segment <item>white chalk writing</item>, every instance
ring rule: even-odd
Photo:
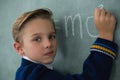
[[[72,35],[75,36],[75,32],[74,27],[75,24],[74,24],[77,17],[79,19],[80,27],[79,25],[80,29],[80,35],[81,39],[83,35],[82,32],[82,25],[81,18],[80,14],[76,14],[72,19],[72,16],[65,16],[65,27],[66,37],[68,37],[68,20],[70,19],[72,24],[72,28],[71,26],[72,31]]]
[[[69,35],[68,26],[68,24],[71,24],[67,21],[70,20],[72,24],[71,26],[72,32],[72,36],[75,36],[75,29],[74,24],[75,26],[75,20],[78,19],[80,24],[79,26],[80,30],[79,29],[80,33],[80,38],[82,39],[83,37],[83,33],[82,28],[83,28],[82,24],[82,20],[80,14],[76,14],[74,17],[70,16],[65,16],[64,20],[65,18],[65,29],[66,37],[70,36]],[[87,17],[86,22],[85,26],[86,24],[86,29],[89,36],[93,38],[97,37],[99,35],[95,35],[91,33],[90,33],[89,28],[88,24],[89,25],[88,23],[91,19],[92,21],[93,16],[89,16],[91,17]]]

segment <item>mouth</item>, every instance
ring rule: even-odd
[[[49,56],[53,55],[54,52],[52,51],[45,53],[45,55]]]

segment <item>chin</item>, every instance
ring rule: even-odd
[[[54,59],[48,61],[46,61],[45,64],[49,64],[53,63]]]

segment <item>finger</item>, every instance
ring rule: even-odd
[[[115,19],[115,18],[111,13],[107,12],[106,17],[106,18],[114,21]]]
[[[112,16],[111,13],[106,12],[106,17],[111,17]]]
[[[101,16],[105,16],[107,12],[106,13],[105,9],[101,9]]]
[[[100,8],[95,8],[94,15],[94,21],[98,21],[100,16],[100,11],[101,13]]]
[[[110,17],[112,21],[116,23],[116,17],[111,14],[110,13]]]
[[[100,16],[100,8],[95,8],[94,15],[96,17]]]

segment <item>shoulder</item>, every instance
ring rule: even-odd
[[[54,80],[57,79],[55,80],[60,79],[62,78],[62,75],[56,71],[48,69],[48,68],[41,64],[37,64],[24,59],[22,59],[22,61],[21,65],[18,69],[16,73],[16,80],[27,80],[25,79],[30,80],[44,80],[48,79],[52,80],[52,79]]]
[[[22,58],[21,66],[17,69],[16,73],[16,77],[17,79],[15,80],[24,80],[29,77],[30,77],[34,74],[37,74],[38,71],[39,73],[42,69],[43,65],[34,63]],[[30,78],[30,80],[31,80],[31,79]]]

